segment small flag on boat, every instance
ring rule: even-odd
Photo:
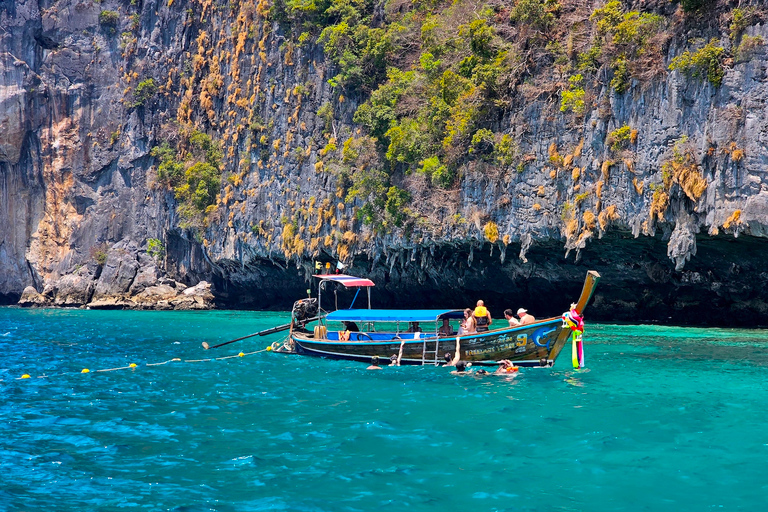
[[[315,270],[319,271],[320,270],[322,269],[322,263],[318,261],[316,261],[315,264]]]
[[[346,266],[346,265],[339,261],[337,263],[337,270],[343,270]]]

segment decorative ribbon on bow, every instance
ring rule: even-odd
[[[584,367],[584,356],[582,336],[584,329],[584,324],[583,319],[576,310],[572,307],[570,311],[565,313],[562,315],[563,323],[563,327],[568,326],[572,332],[572,361],[574,369],[579,369]]]

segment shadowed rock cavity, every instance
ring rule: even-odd
[[[677,271],[667,254],[667,243],[658,237],[635,238],[630,235],[612,235],[588,245],[581,253],[577,262],[572,255],[566,258],[560,244],[532,245],[527,254],[527,264],[514,257],[500,262],[499,247],[485,244],[479,247],[436,247],[433,256],[428,249],[392,251],[389,259],[358,259],[345,272],[371,278],[377,284],[371,291],[373,308],[462,308],[472,306],[482,298],[496,319],[503,319],[503,309],[524,307],[537,317],[559,316],[578,298],[587,270],[596,270],[603,276],[585,315],[590,321],[732,326],[768,325],[768,304],[765,293],[768,277],[762,254],[768,247],[768,241],[750,237],[698,237],[696,256],[687,263],[683,271]],[[317,279],[306,280],[312,266],[309,261],[297,269],[294,265],[286,269],[267,260],[243,265],[221,265],[223,272],[213,277],[218,307],[286,310],[311,287],[313,296],[317,295]],[[355,292],[339,286],[335,296],[332,288],[323,291],[323,308],[334,309],[337,297],[339,308],[348,308]],[[368,307],[364,290],[358,297],[354,307]],[[516,255],[520,247],[509,246],[507,251]]]

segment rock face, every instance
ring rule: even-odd
[[[168,277],[161,277],[154,259],[138,249],[133,242],[121,242],[102,254],[97,254],[100,263],[78,268],[72,272],[50,282],[40,294],[33,286],[25,288],[18,303],[23,306],[34,307],[56,306],[67,307],[85,307],[93,309],[156,309],[175,310],[212,309],[215,303],[210,284],[206,281],[201,281],[191,288]]]
[[[407,251],[391,251],[388,258],[373,260],[358,258],[349,273],[368,276],[377,284],[372,290],[372,307],[419,308],[431,307],[460,308],[473,306],[479,298],[484,300],[494,318],[503,318],[503,310],[524,307],[537,317],[559,316],[578,298],[587,270],[597,270],[602,276],[585,316],[591,321],[612,322],[647,322],[669,324],[753,326],[762,325],[768,311],[768,301],[762,290],[768,285],[768,276],[762,255],[768,248],[768,241],[745,236],[738,239],[699,237],[697,255],[679,272],[668,258],[666,244],[661,238],[611,234],[581,251],[579,260],[565,256],[561,246],[555,242],[534,245],[529,250],[527,263],[515,257],[501,258],[502,250],[515,255],[521,246],[489,245],[419,248]],[[232,307],[286,309],[296,298],[305,296],[310,266],[285,270],[277,266],[264,265],[238,275],[228,275],[225,282],[213,283],[229,292],[218,299]],[[331,288],[323,291],[322,306],[328,310],[351,307],[355,291],[338,288],[336,295]],[[362,293],[356,301],[356,307],[368,307]]]
[[[669,2],[624,2],[625,9],[656,9],[670,20],[670,38],[663,43],[664,61],[652,79],[633,79],[622,95],[612,90],[610,76],[598,73],[587,88],[585,112],[581,117],[561,113],[559,93],[568,87],[564,77],[547,93],[534,74],[519,83],[520,98],[488,126],[517,140],[523,165],[503,170],[470,158],[457,169],[458,180],[445,190],[433,187],[421,174],[386,168],[378,156],[357,168],[344,167],[363,129],[352,118],[371,93],[331,87],[338,72],[315,33],[303,44],[278,15],[285,2],[234,1],[223,7],[207,1],[144,2],[62,0],[42,3],[26,0],[0,3],[0,303],[79,307],[196,309],[218,306],[284,309],[306,292],[315,261],[342,261],[377,281],[376,305],[463,306],[483,296],[497,317],[503,308],[524,305],[541,314],[559,314],[578,293],[587,267],[605,275],[590,313],[595,319],[707,324],[768,324],[763,291],[767,277],[759,261],[768,231],[768,60],[764,44],[757,44],[748,58],[724,59],[724,77],[720,86],[666,69],[673,58],[686,50],[689,37],[716,38],[732,56],[738,54],[727,28],[682,14]],[[224,177],[214,203],[194,223],[181,207],[180,193],[163,182],[151,150],[166,141],[179,148],[194,129],[211,134],[222,152]],[[371,198],[350,196],[350,174],[377,164],[409,195],[407,225],[361,222]],[[768,39],[768,29],[758,12],[742,32],[749,37]],[[371,12],[372,23],[381,25],[399,15],[381,2]],[[615,132],[625,126],[634,131],[625,146],[617,147]],[[576,12],[578,2],[561,1],[562,13]],[[726,2],[718,2],[718,15],[728,15]]]

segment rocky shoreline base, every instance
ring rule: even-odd
[[[24,307],[84,307],[90,309],[124,309],[147,310],[203,310],[214,309],[215,305],[210,283],[203,281],[194,286],[188,287],[171,279],[167,279],[162,282],[144,289],[141,293],[131,296],[122,295],[114,296],[103,296],[93,301],[77,300],[78,295],[38,293],[33,286],[26,287],[17,305]]]
[[[179,310],[205,310],[215,308],[215,297],[210,282],[197,276],[178,272],[178,279],[174,279],[161,269],[164,265],[132,241],[119,242],[86,264],[65,271],[61,277],[46,279],[44,287],[27,286],[21,294],[18,305],[25,307],[63,307],[99,309]],[[181,279],[190,280],[185,283]]]

